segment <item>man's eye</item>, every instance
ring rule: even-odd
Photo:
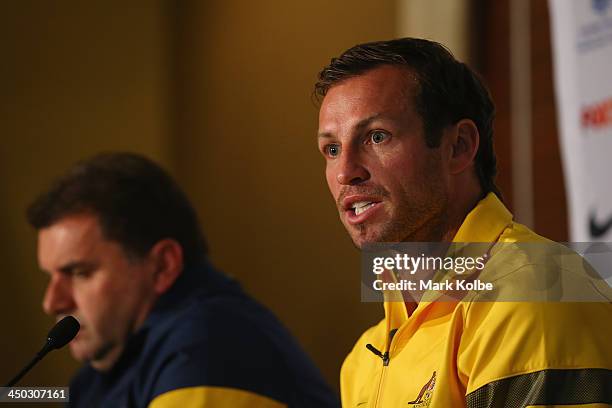
[[[324,147],[324,151],[327,156],[332,157],[337,157],[340,153],[340,146],[336,144],[329,144]]]
[[[80,269],[76,269],[71,272],[71,275],[76,278],[86,278],[90,277],[93,273],[94,270],[89,268],[78,268]]]
[[[387,139],[388,139],[389,135],[387,133],[380,131],[375,131],[370,134],[370,137],[369,142],[373,144],[377,144],[381,143]]]

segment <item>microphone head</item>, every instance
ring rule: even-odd
[[[72,340],[77,334],[80,328],[80,325],[76,318],[72,316],[66,316],[54,325],[49,332],[47,336],[47,346],[51,349],[58,349],[64,346]]]

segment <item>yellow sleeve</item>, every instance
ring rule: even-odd
[[[546,407],[579,405],[587,407],[594,403],[611,403],[608,391],[612,385],[612,326],[609,322],[612,315],[612,304],[603,302],[597,303],[530,302],[475,302],[469,305],[458,355],[458,374],[467,380],[467,391],[468,406],[479,406],[476,402],[485,398],[490,402],[498,400],[515,401],[518,406],[539,406]]]
[[[575,404],[567,405],[531,405],[524,408],[610,408],[612,405],[605,403],[593,403],[591,404],[587,404],[573,405]]]
[[[149,404],[149,408],[183,408],[200,407],[205,408],[209,407],[214,408],[245,408],[249,407],[258,408],[286,408],[286,405],[277,401],[261,395],[247,391],[233,388],[208,386],[199,386],[176,389],[165,393],[158,396]]]

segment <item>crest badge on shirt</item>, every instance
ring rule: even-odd
[[[412,408],[417,408],[428,407],[430,403],[433,393],[434,388],[436,383],[436,371],[434,371],[431,377],[427,383],[423,386],[415,400],[408,402],[408,405]]]

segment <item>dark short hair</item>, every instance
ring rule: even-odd
[[[354,46],[332,60],[319,74],[319,80],[315,86],[315,95],[320,99],[324,98],[330,88],[346,79],[357,76],[382,65],[391,65],[409,68],[416,78],[418,86],[413,101],[417,111],[423,121],[427,146],[433,148],[439,146],[443,128],[464,119],[470,119],[475,123],[480,135],[480,142],[475,161],[475,167],[481,186],[485,193],[492,191],[501,197],[501,193],[495,184],[495,178],[497,171],[493,140],[493,124],[495,109],[488,90],[477,74],[465,64],[456,60],[450,51],[437,42],[412,37],[392,40],[367,43]]]
[[[97,217],[104,237],[120,244],[126,254],[140,258],[146,255],[159,240],[168,238],[175,239],[182,247],[185,266],[201,261],[206,253],[206,244],[198,222],[196,213],[185,195],[167,172],[154,162],[143,156],[132,153],[104,153],[78,163],[71,168],[29,206],[27,210],[28,221],[35,229],[42,229],[50,226],[67,216],[82,213],[91,213]]]

